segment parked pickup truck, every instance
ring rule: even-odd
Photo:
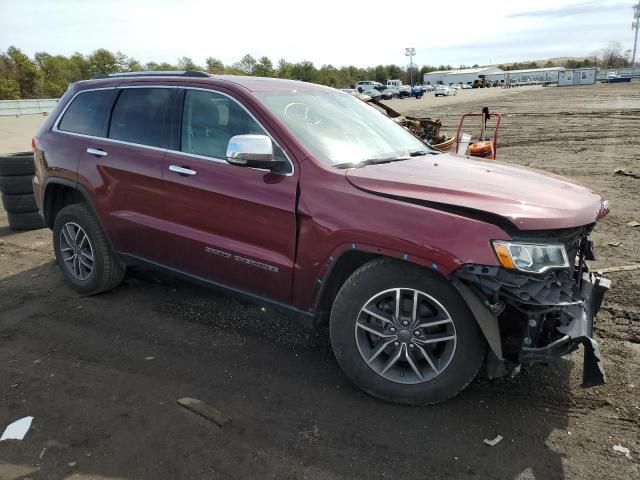
[[[391,119],[352,95],[315,84],[274,79],[210,75],[200,72],[151,72],[105,76],[72,84],[33,140],[36,173],[32,181],[39,211],[52,231],[56,261],[69,283],[81,294],[92,295],[117,287],[131,266],[152,266],[289,312],[310,326],[328,330],[336,359],[348,377],[363,390],[381,399],[408,404],[429,404],[446,400],[466,388],[484,364],[490,377],[516,371],[522,365],[563,356],[584,345],[586,385],[605,381],[592,325],[609,281],[589,271],[587,261],[594,258],[590,234],[609,206],[599,193],[561,177],[505,163],[467,158],[436,152]]]

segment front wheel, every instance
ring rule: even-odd
[[[354,272],[340,289],[333,306],[330,323],[331,342],[336,358],[346,375],[359,387],[373,396],[387,401],[415,405],[423,405],[441,402],[454,396],[466,387],[475,377],[483,362],[487,345],[472,314],[457,291],[444,279],[425,269],[390,259],[379,259],[368,263]]]

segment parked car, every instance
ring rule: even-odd
[[[461,89],[472,89],[473,87],[471,85],[467,84],[463,84],[465,83],[461,84]]]
[[[94,295],[117,287],[129,267],[142,265],[170,272],[286,312],[312,327],[328,330],[336,359],[348,377],[366,392],[381,399],[410,404],[428,404],[447,400],[468,386],[486,361],[489,376],[518,371],[520,365],[557,358],[585,346],[585,383],[595,385],[605,380],[592,325],[609,282],[589,270],[586,261],[593,259],[593,246],[588,237],[599,220],[608,213],[608,204],[598,192],[558,176],[518,166],[436,152],[394,121],[345,92],[309,83],[266,78],[213,76],[200,72],[110,74],[71,85],[33,139],[34,163],[33,189],[39,212],[52,233],[56,261],[68,283],[82,295]]]
[[[378,100],[382,98],[382,96],[381,92],[376,89],[366,89],[362,91],[362,95],[366,95],[376,100]]]
[[[416,86],[411,87],[411,96],[416,98],[417,99],[421,99],[425,92],[422,86],[418,85],[414,85]]]
[[[387,86],[384,90],[380,92],[381,99],[389,100],[398,97],[398,88],[393,86]]]
[[[398,98],[403,99],[401,98],[411,97],[412,93],[412,89],[411,86],[407,85],[403,85],[399,87],[398,88]]]
[[[424,90],[426,93],[434,91],[434,86],[430,84],[426,84],[422,86]]]
[[[457,92],[456,91],[456,90],[446,85],[437,85],[435,88],[434,92],[434,96],[436,97],[441,96],[455,96]]]

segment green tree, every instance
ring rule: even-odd
[[[258,60],[253,69],[252,74],[256,76],[266,77],[270,77],[274,75],[273,63],[268,57],[264,56]]]
[[[317,71],[316,81],[321,84],[331,86],[337,88],[345,88],[350,84],[343,77],[340,71],[331,65],[324,65]]]
[[[379,65],[375,67],[373,74],[373,80],[381,83],[386,84],[386,81],[389,79],[387,70],[386,69],[383,65]]]
[[[255,59],[249,54],[246,54],[239,62],[235,63],[232,67],[237,70],[243,74],[248,75],[252,75],[255,67],[257,63]]]
[[[184,56],[186,57],[183,57],[178,60],[177,69],[180,70],[201,71],[206,69],[194,63],[192,59],[189,57]],[[170,68],[173,69],[175,68]]]
[[[13,79],[19,84],[20,94],[20,98],[34,98],[36,91],[36,86],[41,74],[36,64],[29,59],[29,57],[16,47],[12,46],[8,48],[6,55],[6,62],[10,73],[9,78]]]
[[[387,72],[388,76],[388,79],[400,79],[404,77],[404,72],[402,68],[394,64],[390,64],[392,65],[386,65],[385,68]],[[422,72],[422,68],[420,73],[424,73],[426,72]],[[423,69],[425,68],[424,66]]]
[[[206,71],[213,74],[225,74],[225,69],[224,64],[219,59],[212,57],[206,57]]]
[[[282,78],[292,78],[292,72],[291,74],[292,68],[292,64],[286,61],[285,59],[281,58],[278,62],[277,73],[277,77]]]
[[[118,60],[114,54],[108,50],[104,49],[98,49],[91,53],[87,58],[91,75],[117,73],[119,70]]]
[[[317,71],[315,67],[312,62],[306,60],[301,62],[296,63],[291,66],[291,78],[294,79],[309,82],[314,82],[317,76]]]
[[[69,59],[69,68],[71,69],[70,78],[72,82],[78,81],[78,80],[90,78],[91,74],[91,71],[88,59],[83,55],[76,51]]]
[[[129,72],[142,71],[143,67],[139,61],[122,53],[118,51],[115,55],[117,60],[118,70],[122,72]]]
[[[59,97],[65,92],[69,84],[76,80],[69,79],[72,72],[70,65],[70,59],[61,55],[53,56],[45,52],[37,52],[34,56],[35,63],[41,72],[36,87],[36,96],[41,97]]]
[[[18,82],[14,79],[0,76],[0,100],[15,100],[20,99],[20,86]]]

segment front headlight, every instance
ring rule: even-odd
[[[552,268],[565,268],[569,267],[569,263],[566,251],[564,245],[560,244],[535,244],[499,241],[492,242],[495,251],[503,267],[531,273],[541,273]]]

